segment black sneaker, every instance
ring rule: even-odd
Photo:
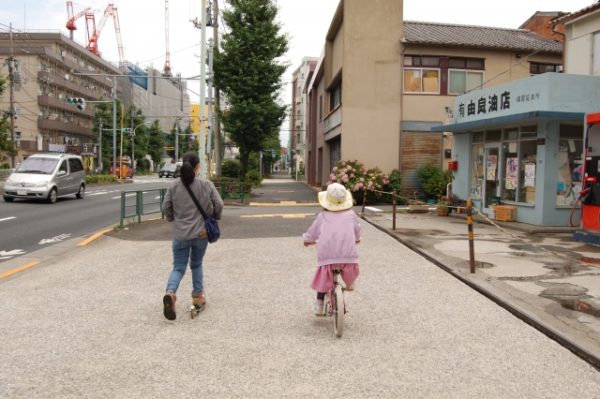
[[[169,293],[167,293],[163,298],[163,304],[164,306],[163,313],[166,319],[171,320],[175,320],[176,318],[175,305],[176,298],[175,294]]]

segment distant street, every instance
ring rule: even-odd
[[[43,202],[16,200],[12,203],[0,202],[0,262],[31,252],[67,239],[84,235],[112,225],[119,222],[120,212],[120,196],[122,191],[137,190],[149,190],[168,187],[175,179],[159,179],[156,175],[136,177],[133,183],[89,186],[83,200],[76,199],[74,195],[66,198],[59,198],[55,204],[50,204]]]

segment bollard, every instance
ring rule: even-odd
[[[392,193],[393,215],[393,230],[396,230],[396,210],[397,206],[396,201],[396,193],[394,190]]]
[[[473,223],[472,214],[472,203],[471,199],[467,199],[466,208],[467,217],[468,231],[469,251],[470,273],[475,273],[474,245]]]

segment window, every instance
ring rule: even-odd
[[[518,201],[524,203],[531,205],[535,204],[536,165],[537,145],[536,140],[520,141],[519,182],[519,194]]]
[[[583,129],[581,125],[560,125],[558,156],[557,185],[556,190],[556,206],[572,206],[576,201],[581,190],[583,169]]]
[[[439,94],[440,90],[440,69],[412,68],[404,68],[404,92],[409,93],[422,93]]]
[[[67,163],[66,159],[65,161],[64,159],[60,165],[59,172],[61,171],[65,171],[63,172],[68,173]]]
[[[501,200],[506,201],[516,201],[516,195],[518,180],[518,140],[503,142],[502,147],[502,159],[504,163],[504,169],[501,194]],[[505,137],[518,137],[518,130],[516,129],[506,132],[505,133]]]
[[[530,62],[530,73],[531,75],[542,74],[548,72],[561,72],[562,70],[562,65],[558,64],[539,63],[535,62]]]
[[[71,158],[67,161],[69,161],[69,165],[71,173],[77,172],[83,170],[83,166],[80,160],[76,158]]]
[[[329,112],[330,112],[334,110],[341,105],[342,95],[342,91],[341,82],[338,82],[336,85],[329,90]]]
[[[481,198],[484,181],[484,147],[483,143],[477,143],[473,142],[471,149],[471,161],[472,165],[471,169],[470,188],[470,193],[471,197],[477,198]]]
[[[449,70],[448,94],[462,94],[472,90],[481,88],[483,85],[483,71],[452,70]]]

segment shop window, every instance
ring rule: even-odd
[[[449,70],[448,89],[448,94],[461,94],[477,89],[482,88],[483,84],[483,71],[452,70]]]
[[[470,181],[470,196],[474,198],[481,198],[482,194],[482,190],[484,182],[484,147],[483,143],[477,144],[474,143],[471,148],[471,158],[472,162],[470,174],[471,174]]]
[[[519,180],[519,202],[531,205],[535,205],[535,197],[536,193],[535,189],[536,177],[537,142],[532,140],[520,142]]]
[[[579,125],[560,125],[560,130],[558,154],[557,186],[556,189],[556,206],[571,206],[575,204],[582,186],[583,162],[582,158],[583,152],[583,128]]]
[[[404,68],[404,93],[416,93],[439,94],[440,90],[440,71],[437,69],[415,68]]]
[[[519,169],[518,146],[518,141],[514,140],[515,141],[504,141],[502,147],[502,157],[504,169],[503,172],[502,180],[501,201],[516,201],[517,197],[516,196],[518,181]],[[518,137],[518,129],[511,129],[504,132],[505,138]]]
[[[486,132],[486,142],[500,142],[501,140],[501,131],[499,130],[492,130]]]
[[[484,142],[484,132],[475,132],[474,134],[473,132],[472,141],[474,143],[480,143]]]

